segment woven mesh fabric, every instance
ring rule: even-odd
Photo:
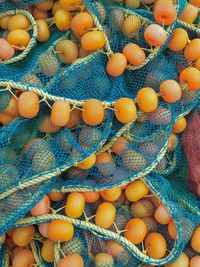
[[[180,198],[181,193],[176,186],[175,190],[170,186],[170,182],[165,179],[161,176],[152,173],[143,180],[151,190],[151,194],[157,195],[160,200],[168,209],[177,227],[177,238],[176,242],[169,237],[166,226],[163,226],[159,224],[156,226],[154,222],[145,219],[148,226],[149,231],[157,231],[164,235],[167,242],[167,246],[171,253],[166,255],[163,259],[156,261],[147,256],[143,256],[138,252],[143,250],[141,244],[134,247],[129,243],[124,243],[124,238],[116,234],[112,235],[112,239],[118,242],[125,247],[131,256],[135,257],[134,264],[135,262],[137,267],[138,261],[144,261],[149,264],[158,265],[165,265],[167,262],[172,261],[183,251],[190,239],[194,230],[199,225],[199,216],[197,213],[198,206],[196,206],[197,203],[193,197],[193,211],[184,203],[185,196]],[[83,247],[88,248],[91,253],[93,246],[92,244],[96,238],[92,239],[90,234],[94,234],[98,239],[99,243],[95,245],[95,249],[96,253],[99,252],[99,247],[102,248],[101,239],[106,240],[111,238],[110,234],[115,233],[116,229],[112,226],[108,229],[109,231],[105,233],[102,229],[98,227],[93,229],[94,220],[90,219],[90,224],[84,222],[86,218],[83,216],[77,220],[74,226],[83,229],[80,233],[84,234],[83,230],[90,232],[87,245]],[[137,210],[133,210],[131,207],[131,203],[119,204],[116,201],[115,205],[117,209],[115,222],[118,228],[123,230],[125,225],[132,216],[137,217],[137,212],[142,213],[141,209],[139,205],[137,205]],[[28,217],[15,223],[19,227],[26,225],[37,224],[45,222],[49,222],[54,219],[59,219],[51,215],[45,215],[37,217]],[[85,211],[87,217],[94,215],[97,208],[101,201],[94,204],[86,204]],[[73,249],[80,249],[80,242],[77,241],[77,236],[79,240],[80,234],[75,234],[75,244],[73,243],[69,246],[62,244],[62,249],[66,250]],[[64,206],[65,200],[52,204],[52,207],[55,211]],[[62,216],[65,214],[63,209],[55,214]],[[142,209],[151,209],[151,207],[142,205]],[[85,238],[81,237],[81,244],[85,242]],[[121,262],[115,266],[123,266]],[[90,255],[87,251],[87,260]],[[66,217],[58,217],[61,219]]]
[[[183,135],[182,139],[184,151],[187,159],[188,165],[187,174],[188,180],[188,184],[190,187],[192,191],[196,193],[199,198],[200,196],[200,189],[199,168],[199,150],[200,142],[199,138],[200,134],[198,124],[199,126],[200,120],[200,115],[199,111],[196,111],[193,115],[190,121],[186,131]]]
[[[44,108],[34,120],[22,119],[17,119],[11,124],[0,129],[1,140],[0,145],[2,153],[0,159],[0,168],[2,172],[0,186],[0,191],[4,196],[5,190],[11,190],[11,193],[20,188],[25,184],[26,187],[41,181],[39,178],[43,172],[43,179],[50,179],[71,166],[85,159],[93,153],[96,152],[99,148],[105,142],[111,131],[111,123],[112,113],[108,111],[103,124],[96,126],[87,126],[81,122],[72,132],[67,127],[55,133],[49,134],[43,133],[40,127],[46,117],[48,118],[49,111]],[[49,120],[45,121],[45,125],[49,125]],[[89,134],[90,138],[88,141],[88,135]]]
[[[0,201],[0,231],[1,235],[9,229],[21,218],[26,215],[27,212],[37,203],[42,199],[43,195],[47,193],[52,190],[55,186],[55,183],[57,179],[57,176],[49,181],[48,181],[41,183],[36,184],[38,185],[31,186],[27,189],[19,190],[5,198],[1,200]]]
[[[46,1],[42,0],[33,0],[35,1],[31,0],[8,0],[10,1],[3,0],[2,2],[1,0],[0,7],[0,12],[4,12],[11,9],[19,8],[23,8],[27,6],[35,5]]]

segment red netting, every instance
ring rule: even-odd
[[[200,112],[196,111],[193,116],[184,134],[183,133],[182,141],[184,149],[188,163],[188,169],[187,173],[188,181],[189,186],[194,193],[196,193],[199,198],[200,198]]]

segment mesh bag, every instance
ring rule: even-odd
[[[5,198],[1,200],[0,201],[0,208],[1,212],[0,221],[0,227],[2,232],[6,232],[8,229],[14,225],[16,221],[25,216],[28,211],[37,203],[42,199],[43,195],[47,193],[52,190],[55,186],[55,182],[57,181],[57,176],[49,181],[41,183],[39,183],[36,185],[31,186],[27,189],[19,190]]]
[[[200,191],[199,170],[199,153],[198,149],[200,144],[199,143],[199,137],[200,135],[198,126],[200,122],[200,115],[199,111],[195,111],[193,115],[185,132],[182,137],[182,141],[184,150],[187,160],[188,166],[187,170],[187,174],[188,184],[192,191],[196,193],[199,198],[200,196]]]
[[[54,133],[48,134],[45,133],[45,129],[48,129],[50,124],[49,115],[49,111],[44,108],[36,118],[32,120],[26,119],[16,119],[9,125],[0,129],[1,140],[0,144],[2,152],[0,162],[1,160],[1,165],[2,177],[0,187],[1,199],[5,197],[19,189],[25,188],[32,185],[52,178],[73,165],[77,165],[81,161],[82,161],[98,150],[106,140],[111,130],[111,114],[108,112],[103,123],[97,126],[87,126],[81,122],[75,129],[71,131],[67,128],[64,128],[58,132],[59,128],[55,128]],[[86,144],[87,134],[90,134],[90,143]]]
[[[38,230],[38,227],[34,227],[36,228],[36,233],[34,239],[27,248],[32,251],[34,257],[35,263],[39,266],[48,267],[53,266],[60,260],[65,257],[75,253],[80,255],[84,261],[84,266],[88,267],[91,266],[95,266],[97,263],[100,266],[112,266],[123,267],[134,266],[141,266],[144,265],[131,255],[131,253],[126,250],[126,248],[120,245],[115,241],[88,231],[82,230],[76,227],[72,240],[61,244],[54,242],[54,252],[53,252],[55,259],[54,263],[49,263],[42,258],[41,253],[42,248],[45,241],[45,238],[41,236]],[[9,250],[7,245],[4,245],[1,251],[1,255],[0,262],[2,267],[8,267],[13,260],[11,255],[9,255]],[[118,251],[112,248],[113,245],[120,249],[122,251]]]
[[[27,6],[36,5],[40,3],[45,2],[44,0],[24,0],[26,1],[22,0],[16,0],[6,1],[7,0],[0,2],[0,12],[2,12],[13,9],[20,8],[26,8]]]
[[[98,206],[102,200],[96,202],[96,204],[86,204],[84,211],[85,211],[84,216],[78,219],[74,219],[65,216],[64,207],[65,201],[58,202],[52,205],[53,210],[53,214],[48,214],[35,217],[26,217],[15,224],[18,228],[26,225],[30,225],[47,222],[51,222],[53,220],[62,220],[71,222],[76,227],[82,229],[81,233],[84,234],[83,230],[88,231],[103,240],[111,239],[117,242],[126,248],[130,255],[135,258],[134,263],[138,266],[137,264],[142,261],[143,263],[156,265],[157,266],[164,265],[176,259],[183,250],[190,239],[195,229],[199,223],[199,217],[195,200],[193,198],[193,210],[191,210],[184,204],[186,203],[180,201],[180,194],[172,189],[169,182],[160,176],[152,173],[141,180],[150,188],[151,192],[144,200],[148,200],[153,201],[151,205],[157,207],[162,203],[169,211],[176,225],[177,237],[175,241],[171,239],[165,226],[157,224],[151,220],[145,219],[146,224],[149,232],[154,232],[156,231],[162,234],[166,239],[168,251],[162,259],[154,259],[146,255],[145,251],[141,244],[136,246],[123,236],[123,230],[128,221],[132,218],[138,218],[137,214],[143,214],[143,206],[132,204],[134,207],[134,211],[131,203],[127,202],[121,204],[113,202],[116,208],[115,223],[108,229],[101,228],[101,227],[94,224],[93,216],[96,212]],[[92,252],[91,245],[92,239],[89,237],[90,247],[88,255]],[[155,200],[155,194],[159,198]],[[84,242],[84,238],[81,238],[81,242]],[[143,215],[139,218],[143,218],[146,215]],[[115,266],[124,266],[121,264]]]
[[[0,14],[0,19],[4,17],[5,16],[10,16],[18,14],[21,14],[26,16],[30,22],[30,38],[31,38],[27,47],[23,50],[22,50],[23,52],[20,51],[15,53],[14,57],[8,60],[7,60],[0,62],[2,66],[2,64],[11,64],[21,60],[28,55],[28,54],[35,45],[36,44],[36,40],[38,33],[38,28],[36,23],[34,19],[30,13],[24,10],[11,10],[13,11],[8,11]],[[3,30],[0,30],[0,37],[3,33]]]

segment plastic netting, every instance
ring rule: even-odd
[[[123,230],[128,221],[133,217],[137,218],[137,209],[131,209],[131,203],[127,202],[124,204],[114,203],[117,210],[115,218],[115,227],[112,226],[106,230],[94,224],[94,220],[92,219],[88,222],[87,218],[95,214],[97,207],[103,201],[101,200],[96,203],[97,205],[86,204],[85,209],[85,215],[88,217],[83,216],[78,219],[73,219],[64,215],[65,214],[63,210],[52,214],[43,215],[36,217],[26,217],[15,224],[18,227],[47,222],[54,220],[63,220],[70,221],[74,226],[90,232],[99,238],[108,239],[112,239],[118,242],[126,248],[128,252],[136,258],[138,264],[138,261],[142,261],[146,263],[160,266],[174,260],[183,250],[186,246],[199,222],[199,215],[185,206],[185,203],[180,201],[180,192],[172,189],[169,182],[160,176],[152,173],[142,180],[151,189],[150,197],[146,198],[151,201],[152,197],[155,198],[154,194],[159,198],[153,205],[159,205],[160,202],[167,207],[176,225],[177,233],[177,238],[175,241],[171,239],[167,232],[166,226],[156,224],[148,219],[144,219],[150,232],[156,231],[162,234],[165,238],[167,242],[167,246],[170,253],[168,253],[161,259],[154,259],[146,255],[142,248],[141,244],[135,246],[122,235],[119,231]],[[56,211],[65,205],[65,200],[52,205],[53,210]],[[193,197],[193,208],[197,207]],[[84,243],[84,238],[80,240]],[[124,266],[119,264],[118,266]],[[138,204],[138,209],[140,209]]]
[[[82,161],[98,150],[103,144],[105,142],[111,131],[111,120],[112,116],[110,112],[106,113],[105,120],[101,125],[95,126],[87,126],[81,122],[74,130],[72,130],[65,128],[59,131],[59,128],[55,128],[55,132],[50,134],[45,133],[45,127],[48,127],[50,123],[48,110],[44,109],[40,113],[34,120],[24,119],[17,119],[7,126],[0,129],[1,139],[0,145],[2,151],[0,160],[1,164],[2,177],[0,185],[1,199],[13,192],[19,189],[25,188],[42,181],[52,178],[73,165],[75,165]],[[88,133],[90,137],[88,141]]]
[[[22,0],[12,0],[8,1],[5,0],[1,1],[0,6],[0,12],[2,12],[12,9],[17,8],[28,7],[26,6],[36,5],[40,3],[45,2],[44,0],[24,0],[26,1]]]
[[[132,266],[138,266],[138,264],[141,264],[137,259],[133,257],[130,252],[126,250],[126,248],[118,244],[117,242],[105,237],[98,236],[94,233],[80,229],[75,226],[75,231],[72,240],[59,244],[55,242],[54,245],[54,251],[52,252],[56,258],[55,262],[57,262],[63,258],[72,254],[79,254],[83,258],[84,262],[84,266],[88,267],[91,266],[96,266],[96,263],[102,266],[115,266],[119,267]],[[54,266],[54,263],[49,263],[42,258],[41,252],[45,238],[41,236],[38,231],[38,227],[36,227],[36,232],[35,239],[28,247],[32,252],[34,257],[35,263],[39,266],[47,267]],[[3,244],[0,261],[2,267],[8,267],[12,261],[12,257],[8,253],[8,246]],[[113,244],[121,249],[121,253],[112,248]],[[99,262],[95,260],[100,257]],[[108,262],[106,261],[108,257]],[[95,256],[100,255],[97,257]]]
[[[31,186],[27,189],[19,190],[5,198],[1,200],[0,201],[0,227],[2,230],[2,232],[5,232],[11,227],[21,218],[26,215],[26,214],[36,203],[42,199],[43,195],[47,193],[53,189],[57,180],[57,177],[56,177],[48,181]]]
[[[13,181],[8,182],[2,186],[1,192],[4,191],[1,198],[6,196],[18,188],[19,178],[23,177],[20,183],[27,182],[25,186],[28,186],[28,180],[37,179],[41,176],[45,179],[50,178],[58,174],[59,170],[64,170],[87,157],[99,149],[111,134],[115,135],[117,129],[121,127],[120,124],[111,129],[112,111],[107,110],[105,120],[103,124],[96,127],[85,126],[82,122],[79,127],[71,131],[67,129],[62,129],[60,133],[53,134],[49,137],[38,132],[39,118],[43,115],[42,107],[48,109],[46,103],[56,99],[61,99],[56,97],[61,95],[67,98],[70,103],[75,106],[83,103],[76,101],[98,96],[102,100],[112,101],[123,96],[134,98],[141,87],[150,86],[157,89],[162,81],[166,79],[171,79],[178,80],[179,74],[182,68],[188,65],[181,54],[175,54],[167,50],[159,56],[158,56],[147,65],[141,69],[133,71],[126,70],[123,76],[116,78],[111,78],[105,71],[106,55],[100,52],[88,56],[86,61],[81,61],[73,64],[60,72],[54,77],[47,77],[40,73],[35,81],[42,81],[42,90],[16,83],[2,82],[2,94],[6,100],[2,102],[2,111],[5,107],[5,102],[9,103],[7,99],[9,99],[8,92],[16,93],[14,89],[31,90],[41,94],[41,115],[34,119],[29,121],[20,118],[9,125],[2,128],[2,148],[7,149],[15,149],[15,143],[11,142],[12,136],[22,134],[23,130],[28,131],[28,128],[36,129],[31,134],[35,138],[39,137],[50,143],[51,150],[44,158],[46,168],[37,168],[36,172],[31,169],[32,159],[28,159],[22,160],[23,152],[18,150],[17,154],[21,157],[17,164],[21,164],[21,174],[13,177]],[[89,185],[90,189],[95,183],[95,190],[99,190],[107,187],[111,187],[115,184],[120,185],[149,172],[162,160],[159,168],[164,169],[168,163],[166,159],[162,159],[165,151],[172,127],[176,119],[190,111],[199,102],[199,91],[191,92],[184,91],[181,100],[174,104],[168,104],[159,99],[159,106],[156,111],[148,114],[142,114],[129,131],[131,137],[128,147],[128,154],[122,155],[113,155],[114,159],[109,163],[94,167],[87,173],[92,179],[84,180],[79,177],[72,181],[68,181],[66,185],[79,187]],[[78,150],[78,154],[66,156],[69,151],[64,151],[56,140],[60,140],[61,135],[64,139],[69,139],[70,146],[64,147],[71,151]],[[154,148],[150,147],[148,151],[141,151],[149,140],[156,144]],[[113,178],[114,171],[124,168],[125,176],[117,175],[117,178]],[[55,56],[48,54],[52,50],[52,46],[43,54],[41,54],[39,58],[48,55],[57,60]],[[83,127],[86,129],[92,128],[91,132],[79,135]],[[90,85],[95,79],[97,88],[101,85],[101,90],[96,90]],[[51,66],[51,60],[47,57],[50,66],[47,65],[49,71],[55,71]],[[21,149],[31,138],[28,137],[21,146]],[[88,136],[94,135],[94,141],[90,142]],[[131,166],[130,161],[131,158],[137,162]],[[62,39],[70,36],[69,31]],[[8,159],[2,157],[2,163]],[[19,132],[14,132],[17,127]],[[63,167],[68,160],[67,166]],[[46,170],[48,174],[43,175]],[[65,84],[67,89],[64,92]],[[101,82],[105,79],[105,84]],[[116,125],[116,120],[112,123]],[[85,147],[90,147],[90,149],[85,149]],[[103,173],[99,170],[103,168]],[[90,181],[95,182],[90,185]],[[75,83],[70,79],[74,79]],[[101,134],[97,131],[101,130]]]
[[[198,124],[199,126],[200,120],[200,115],[199,111],[196,111],[193,115],[187,128],[187,129],[183,135],[182,140],[184,149],[188,164],[187,176],[188,178],[188,184],[190,187],[192,191],[196,193],[199,198],[200,196],[200,190],[199,169],[199,144],[200,146],[199,138],[200,134]]]

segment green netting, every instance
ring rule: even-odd
[[[107,5],[109,1],[93,1],[85,0],[84,3],[93,15],[97,29],[103,31],[106,37],[106,44],[104,49],[95,52],[70,64],[64,64],[61,59],[57,50],[57,45],[61,42],[73,41],[79,47],[78,40],[74,37],[72,32],[61,33],[53,26],[51,30],[51,37],[48,42],[34,46],[26,57],[19,61],[11,64],[0,64],[0,111],[4,110],[8,105],[13,94],[17,95],[22,91],[32,91],[38,94],[40,98],[40,111],[38,116],[33,119],[16,118],[11,124],[0,128],[0,147],[1,151],[0,160],[0,206],[1,212],[0,221],[0,235],[14,225],[18,219],[22,218],[42,197],[46,193],[53,189],[65,192],[74,191],[96,191],[121,185],[125,185],[134,180],[146,176],[145,180],[152,192],[156,194],[168,208],[177,226],[178,238],[175,242],[171,240],[163,227],[159,227],[158,231],[166,237],[170,253],[159,262],[144,255],[141,244],[136,247],[115,232],[114,226],[108,232],[95,227],[93,223],[84,222],[84,216],[78,221],[72,221],[77,226],[75,237],[80,239],[84,247],[83,256],[86,267],[93,264],[93,257],[98,252],[105,252],[105,240],[110,239],[116,240],[126,248],[126,257],[130,262],[122,261],[123,256],[114,259],[112,266],[140,266],[141,261],[158,266],[174,260],[186,246],[195,227],[200,223],[200,208],[199,203],[189,191],[185,182],[186,176],[186,160],[182,156],[180,140],[175,149],[165,154],[174,122],[180,117],[191,111],[199,102],[200,91],[190,92],[184,91],[180,100],[173,104],[164,103],[159,97],[159,105],[155,112],[146,114],[138,112],[136,121],[124,126],[114,118],[113,102],[121,97],[135,98],[139,89],[143,87],[152,87],[158,93],[161,82],[167,79],[179,80],[179,75],[183,68],[189,65],[181,53],[173,53],[166,48],[173,30],[178,27],[187,29],[190,39],[198,36],[198,31],[177,20],[170,27],[165,28],[169,35],[167,42],[162,46],[150,51],[144,40],[143,35],[145,28],[154,21],[152,12],[143,10],[144,6],[138,10],[125,8],[123,4]],[[47,128],[50,124],[50,111],[49,107],[55,100],[64,99],[70,103],[72,108],[81,108],[85,99],[96,98],[103,102],[105,109],[105,115],[104,122],[97,126],[88,126],[81,121],[75,128],[71,129],[64,127],[49,134],[41,129],[41,124]],[[120,77],[113,78],[106,73],[106,66],[109,56],[114,52],[122,52],[123,47],[129,42],[133,42],[145,48],[147,59],[143,65],[135,67],[129,66]],[[116,30],[116,26],[119,20],[134,14],[142,20],[141,28],[131,38],[127,37],[120,31]],[[63,217],[64,213],[59,211],[59,215],[45,215],[38,218],[26,218],[18,223],[18,227],[27,224],[36,224],[58,218],[71,219]],[[116,222],[119,228],[123,229],[130,215],[129,207],[118,206]],[[0,3],[0,12],[31,5],[33,1],[18,1],[14,3],[6,1]],[[87,171],[78,168],[77,164],[88,157],[96,152],[97,160],[95,166]],[[118,153],[112,149],[112,145],[121,135],[127,143],[124,151]],[[86,205],[86,215],[93,215],[96,209],[96,205]],[[52,266],[41,261],[39,252],[41,245],[37,240],[35,250],[43,266]],[[106,20],[102,19],[103,12],[99,12],[99,4],[105,2]],[[5,266],[5,250],[4,246],[1,255],[1,266]],[[146,218],[147,223],[150,229],[155,229],[155,223]],[[177,1],[179,14],[186,1]],[[55,210],[60,208],[64,202],[54,205]],[[168,181],[161,177],[169,175]],[[43,1],[34,1],[34,4],[38,3]],[[154,168],[156,173],[150,173]],[[58,256],[63,257],[62,251]],[[53,178],[60,175],[59,179]]]
[[[5,197],[19,189],[25,188],[42,181],[50,179],[59,174],[63,171],[85,159],[100,148],[106,140],[111,131],[111,125],[112,113],[108,111],[105,116],[105,120],[101,125],[95,126],[87,126],[81,122],[75,129],[71,131],[67,128],[60,129],[57,127],[55,133],[46,134],[41,127],[41,123],[47,127],[49,123],[49,112],[46,108],[41,110],[40,114],[34,120],[22,119],[16,119],[9,125],[0,129],[1,140],[0,145],[1,149],[0,166],[1,172],[0,191],[1,199]],[[85,134],[86,130],[90,137],[90,143],[86,142],[88,138]]]
[[[150,189],[152,194],[157,195],[160,200],[168,209],[177,227],[177,238],[174,242],[167,233],[166,226],[158,225],[156,231],[162,234],[166,239],[169,252],[161,259],[157,260],[145,255],[143,250],[141,244],[135,246],[122,235],[124,234],[119,234],[113,226],[107,230],[104,229],[95,225],[93,218],[88,222],[84,216],[78,219],[73,219],[65,216],[63,210],[57,212],[52,214],[43,215],[36,217],[28,217],[21,220],[16,223],[17,227],[48,222],[59,219],[69,221],[76,227],[92,233],[101,239],[112,239],[118,242],[122,245],[137,259],[135,262],[142,261],[148,264],[152,264],[157,266],[164,265],[176,259],[186,246],[190,239],[195,228],[198,226],[200,217],[196,212],[198,208],[197,203],[193,198],[193,208],[195,212],[187,207],[184,202],[180,198],[180,192],[177,191],[177,187],[175,190],[170,187],[170,183],[161,176],[152,173],[151,175],[146,176],[143,180]],[[137,217],[136,210],[131,214],[129,209],[131,209],[131,203],[127,202],[124,204],[118,204],[116,201],[115,205],[117,209],[115,220],[116,226],[123,230],[129,219],[133,217]],[[98,206],[103,200],[101,200],[96,203],[98,205],[90,204],[86,204],[85,209],[85,214],[89,217],[95,214],[95,212]],[[54,211],[65,205],[65,200],[52,205]],[[146,220],[149,231],[155,231],[155,226],[154,226]],[[84,237],[80,240],[84,243]],[[124,266],[119,264],[118,264],[115,266]],[[91,243],[91,238],[88,239]],[[90,255],[88,252],[86,256]]]

